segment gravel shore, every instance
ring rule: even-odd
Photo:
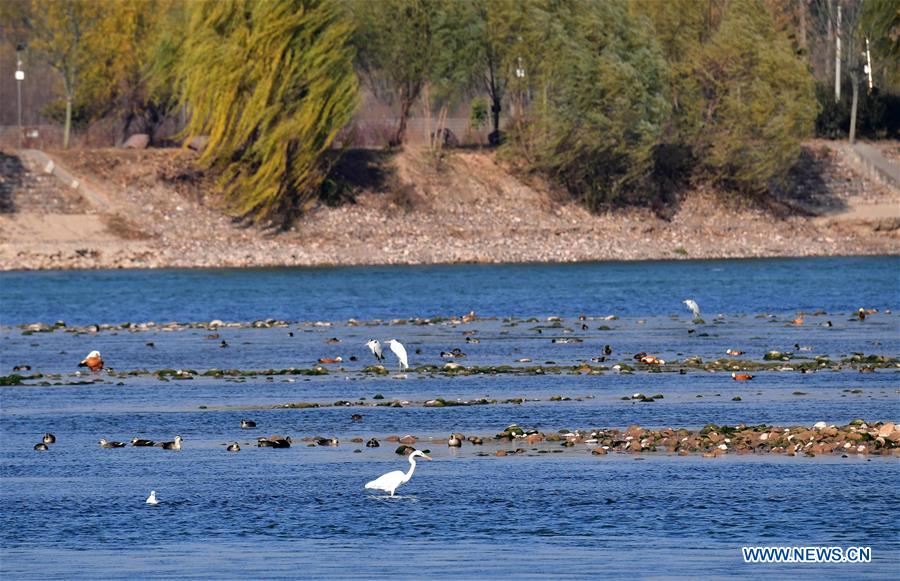
[[[107,208],[87,208],[64,187],[47,183],[39,168],[26,167],[19,177],[4,168],[3,195],[6,202],[0,215],[0,270],[197,267],[327,266],[349,265],[587,261],[897,254],[898,249],[898,191],[864,177],[852,165],[822,143],[811,143],[806,150],[818,167],[815,177],[801,179],[789,198],[753,203],[722,192],[700,188],[685,194],[670,221],[647,209],[623,209],[596,214],[537,182],[525,183],[488,152],[457,151],[437,169],[424,152],[405,152],[394,157],[393,187],[362,192],[340,206],[317,206],[286,232],[270,232],[236,223],[217,207],[210,181],[192,169],[193,152],[173,150],[103,150],[50,152],[50,156],[110,199]],[[862,208],[853,221],[841,218]]]

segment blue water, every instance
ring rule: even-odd
[[[242,321],[271,317],[290,320],[336,320],[459,315],[473,310],[484,316],[576,315],[586,313],[638,316],[684,312],[680,300],[693,297],[707,313],[776,312],[824,309],[829,311],[895,305],[900,298],[900,257],[772,259],[602,263],[554,265],[484,265],[294,269],[35,272],[0,273],[0,325],[64,319],[70,324],[115,323],[126,321],[207,321],[215,318]]]
[[[644,426],[698,427],[710,423],[791,425],[900,420],[899,370],[885,368],[866,375],[848,367],[805,374],[787,370],[759,372],[750,383],[732,382],[726,372],[511,375],[452,377],[419,372],[379,377],[361,372],[372,360],[363,344],[369,337],[402,339],[414,365],[443,364],[439,351],[459,347],[468,354],[461,365],[516,365],[519,358],[570,366],[597,356],[605,343],[615,350],[607,363],[629,362],[636,351],[648,351],[670,360],[692,355],[713,361],[735,347],[757,362],[769,348],[840,359],[853,352],[900,357],[900,283],[897,258],[823,259],[288,270],[137,271],[0,274],[0,376],[25,363],[50,377],[0,389],[0,575],[4,578],[282,577],[637,578],[826,577],[894,578],[900,567],[900,536],[896,535],[900,477],[898,457],[735,455],[714,459],[659,454],[591,456],[589,447],[525,446],[526,453],[495,458],[491,436],[513,422],[543,430]],[[97,348],[114,370],[312,367],[320,357],[344,357],[326,376],[265,376],[161,381],[152,375],[76,375],[78,359]],[[287,329],[219,328],[226,349],[200,329],[23,334],[19,324],[65,320],[69,325],[153,321],[249,321],[271,317],[293,321]],[[872,546],[870,564],[747,565],[739,552],[746,545]],[[435,460],[420,463],[412,480],[391,500],[362,489],[364,482],[407,465],[386,437],[414,433]],[[347,324],[347,320],[458,315],[471,311],[501,318],[462,325]],[[171,440],[178,433],[186,439],[181,453],[151,448],[101,449],[98,438]],[[432,399],[527,398],[526,403],[427,409],[422,402]],[[452,430],[484,436],[488,445],[450,449],[443,440]],[[256,448],[255,437],[278,433],[294,438],[290,450]],[[707,324],[694,326],[680,301],[690,296],[700,302]],[[47,430],[59,438],[46,454],[31,449]],[[635,392],[665,395],[650,405],[621,399]],[[308,446],[310,436],[338,436],[338,447]],[[375,394],[406,403],[400,408],[372,407]],[[272,409],[298,400],[324,405],[313,409]],[[862,323],[850,316],[861,306],[880,310]],[[815,312],[800,327],[789,323],[798,311]],[[153,488],[162,502],[153,508],[143,502]],[[240,430],[241,418],[254,418],[259,429]],[[242,443],[240,454],[223,451],[232,440]],[[379,449],[350,441],[380,438]],[[559,337],[581,338],[582,344],[552,343]],[[564,317],[560,327],[549,327],[549,315]],[[462,332],[474,332],[480,343],[466,343]],[[304,321],[332,321],[329,327],[308,326]],[[331,407],[336,400],[350,400],[352,407]],[[616,314],[616,320],[579,319]],[[93,385],[64,385],[85,379]],[[556,394],[573,400],[550,402]]]

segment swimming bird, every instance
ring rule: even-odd
[[[373,437],[366,443],[366,447],[371,448],[376,448],[380,446],[380,444],[378,440],[377,439]]]
[[[25,371],[29,371],[33,368],[32,367],[31,365],[24,364],[22,365],[13,366],[12,371],[15,372]]]
[[[178,434],[173,441],[156,443],[156,446],[161,447],[167,450],[171,450],[180,451],[182,447],[183,438]]]
[[[803,314],[799,314],[797,318],[794,319],[790,322],[794,325],[799,326],[803,325],[804,321],[804,316]]]
[[[736,349],[730,348],[726,350],[726,355],[733,356],[739,356],[743,354],[744,354],[744,352]]]
[[[90,352],[85,359],[80,362],[78,366],[81,367],[88,367],[92,372],[96,372],[102,370],[104,365],[100,352],[95,350]]]
[[[867,313],[865,309],[863,308],[859,308],[857,314],[860,321],[865,320]]]
[[[226,448],[228,452],[239,452],[241,448],[237,442],[234,442],[231,444]]]
[[[368,482],[365,486],[366,489],[380,490],[389,493],[392,498],[397,488],[411,479],[416,467],[416,458],[421,457],[428,460],[432,459],[423,452],[416,450],[408,456],[410,467],[406,474],[402,471],[398,470],[387,473],[372,481]]]
[[[156,492],[155,490],[151,490],[149,495],[145,502],[150,505],[156,505],[158,504],[158,500],[156,496]]]
[[[732,372],[732,379],[736,381],[746,381],[754,379],[752,374],[746,373],[740,373]]]
[[[455,348],[450,351],[443,351],[439,354],[441,358],[464,358],[468,356],[464,353],[459,348]]]
[[[102,437],[98,442],[99,445],[104,448],[119,448],[127,446],[124,442],[113,441],[109,441]]]
[[[352,414],[351,416],[351,420],[356,422],[357,421],[361,421],[363,418],[364,417],[360,414]]]
[[[462,443],[460,439],[455,434],[451,434],[448,440],[448,446],[453,447],[461,447]]]
[[[131,441],[132,446],[139,447],[150,447],[155,446],[156,443],[154,441],[146,439],[141,439],[137,437],[133,437]]]
[[[370,339],[366,344],[373,354],[378,362],[382,362],[384,358],[383,354],[382,347],[379,341],[375,339]]]
[[[606,344],[605,346],[604,344],[603,352],[605,356],[607,356],[611,355],[613,351],[610,345]]]
[[[700,309],[698,304],[692,299],[687,299],[683,301],[686,306],[692,313],[694,318],[696,319],[701,317]]]
[[[240,423],[240,427],[244,429],[249,429],[256,428],[257,426],[256,422],[252,420],[242,419]]]
[[[285,437],[278,435],[273,435],[266,438],[258,438],[258,447],[285,448],[290,448],[292,441],[290,436]]]
[[[398,359],[400,370],[408,369],[408,358],[406,349],[400,342],[394,339],[389,339],[387,343],[392,351]]]
[[[330,446],[334,447],[339,445],[339,440],[333,437],[331,438],[320,438],[315,441],[320,446]]]
[[[56,443],[56,436],[51,433],[45,433],[42,440],[44,444],[51,444]]]
[[[34,445],[34,450],[39,451],[48,451],[49,447],[44,443],[39,443]]]

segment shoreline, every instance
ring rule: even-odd
[[[69,266],[38,268],[21,267],[17,268],[10,268],[0,265],[0,275],[46,272],[57,273],[73,271],[80,272],[108,272],[124,270],[140,271],[181,270],[185,271],[224,270],[239,270],[243,271],[292,269],[305,270],[327,270],[385,268],[390,267],[413,268],[472,266],[551,266],[603,264],[662,263],[693,262],[789,260],[843,258],[890,258],[900,259],[900,251],[893,253],[884,253],[879,249],[869,253],[828,253],[818,254],[724,255],[629,258],[606,258],[560,261],[523,260],[519,261],[466,261],[444,262],[383,262],[377,263],[355,262],[336,262],[276,263],[260,265],[231,264],[209,265],[205,264],[193,266],[189,265],[171,264],[136,265],[128,267],[99,265],[91,266]]]

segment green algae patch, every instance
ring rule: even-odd
[[[291,402],[293,403],[280,404],[272,407],[275,409],[302,409],[317,408],[321,406],[318,403],[310,402]]]
[[[0,386],[4,386],[21,385],[24,378],[21,374],[12,374],[5,376],[0,376]]]
[[[362,373],[369,374],[373,374],[383,376],[389,375],[390,372],[382,365],[370,365],[362,368]]]

